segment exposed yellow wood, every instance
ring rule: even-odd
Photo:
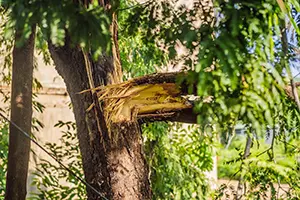
[[[168,111],[189,108],[193,107],[188,101],[180,95],[180,91],[175,83],[163,83],[159,84],[152,84],[138,85],[124,84],[114,88],[110,87],[105,91],[99,91],[100,96],[99,99],[105,101],[105,109],[107,120],[111,122],[128,121],[132,120],[136,118],[138,114],[155,113],[159,113]]]

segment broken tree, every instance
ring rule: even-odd
[[[195,122],[195,117],[187,114],[192,112],[192,105],[180,95],[185,92],[178,88],[175,83],[177,73],[148,76],[130,82],[122,83],[122,73],[120,57],[118,48],[116,14],[112,9],[117,5],[107,1],[99,1],[110,15],[112,22],[110,29],[112,37],[112,50],[110,54],[103,53],[96,61],[92,59],[90,52],[72,44],[72,33],[66,33],[64,46],[56,46],[49,42],[49,49],[57,70],[64,80],[71,99],[75,116],[80,149],[82,154],[83,166],[86,181],[98,190],[102,192],[104,196],[110,199],[151,199],[151,190],[148,178],[149,170],[143,155],[140,122],[145,120],[152,121],[156,120],[191,121]],[[95,193],[87,187],[88,199],[102,199]],[[105,90],[95,91],[98,86],[108,86]],[[108,87],[112,84],[119,84],[118,87]],[[99,102],[98,98],[104,100]]]

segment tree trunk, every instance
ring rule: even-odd
[[[113,196],[113,199],[117,199],[136,200],[136,199],[143,200],[151,199],[151,194],[150,183],[148,179],[149,171],[145,160],[143,155],[142,146],[143,148],[141,133],[139,125],[137,122],[133,121],[134,122],[126,122],[116,123],[112,124],[111,128],[111,132],[117,134],[112,136],[112,140],[111,149],[108,155],[109,171],[110,172]]]
[[[110,133],[112,137],[109,136],[102,110],[94,106],[93,110],[87,111],[88,107],[93,104],[93,96],[88,92],[81,94],[77,93],[90,88],[83,53],[80,48],[72,48],[67,39],[64,47],[56,47],[49,43],[49,49],[57,70],[64,80],[72,102],[77,128],[77,133],[82,156],[83,166],[86,181],[103,194],[107,199],[151,199],[150,185],[148,179],[148,168],[145,162],[142,147],[141,133],[137,122],[133,122],[124,124],[112,125]],[[107,85],[115,82],[113,74],[116,74],[111,57],[103,56],[96,62],[90,60],[94,82],[96,86],[103,84]],[[88,199],[93,200],[102,198],[93,191],[87,187]],[[123,137],[115,137],[119,135]]]
[[[30,37],[21,47],[17,47],[16,43],[18,42],[22,33],[16,31],[15,44],[13,51],[12,81],[11,102],[11,120],[23,130],[28,133],[31,133],[32,108],[32,103],[33,59],[34,50],[35,28],[33,28]],[[10,124],[9,129],[9,141],[8,164],[6,183],[6,187],[5,200],[25,200],[27,191],[26,188],[28,169],[30,150],[30,140],[23,135],[17,128]]]
[[[85,63],[83,53],[80,48],[71,48],[68,41],[67,40],[65,46],[56,48],[49,42],[49,49],[57,70],[64,80],[65,83],[72,102],[77,128],[77,134],[82,157],[83,167],[85,178],[87,182],[103,194],[106,198],[111,199],[112,195],[109,172],[108,173],[107,156],[105,149],[105,143],[104,138],[106,138],[107,132],[105,131],[99,132],[97,121],[97,115],[93,110],[87,111],[88,107],[93,103],[93,99],[91,93],[77,94],[82,91],[89,88],[89,81],[85,67]],[[87,187],[87,191],[88,199],[92,200],[101,199],[94,191]],[[98,71],[97,77],[108,82],[105,79],[105,71]],[[103,59],[104,63],[102,67],[106,65],[105,59]]]

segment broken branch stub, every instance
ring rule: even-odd
[[[152,115],[172,112],[185,109],[192,108],[192,104],[181,96],[181,91],[175,83],[169,83],[147,84],[138,85],[133,81],[129,81],[123,83],[107,87],[100,90],[98,92],[99,101],[104,101],[105,107],[104,111],[107,123],[112,123],[126,121],[131,121],[135,120],[140,116],[149,114]]]

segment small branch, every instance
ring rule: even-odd
[[[274,145],[275,139],[276,129],[274,124],[273,129],[272,139],[271,142],[270,151],[267,151],[271,153],[268,153],[269,157],[271,161],[274,161]]]
[[[292,144],[278,138],[277,139],[277,140],[285,143],[285,144],[290,146],[294,148],[295,149],[300,148],[297,146]]]
[[[244,152],[243,159],[245,159],[249,157],[252,143],[252,138],[248,135],[245,148]]]
[[[255,157],[259,157],[267,152],[272,148],[270,147],[266,149],[255,156]]]

